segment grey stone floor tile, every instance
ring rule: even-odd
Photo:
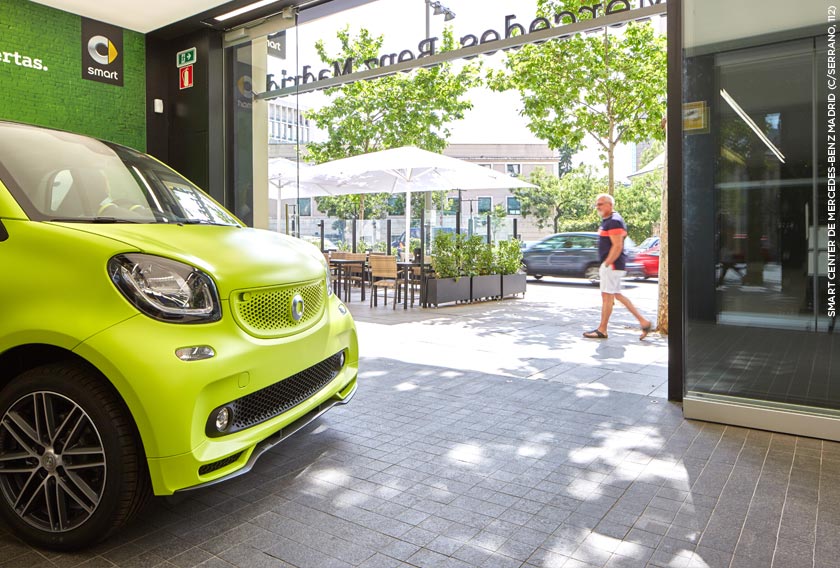
[[[737,568],[738,565],[731,565],[732,555],[727,553],[704,547],[698,547],[695,551],[687,568]]]
[[[380,552],[386,555],[402,561],[402,560],[406,560],[418,551],[419,551],[421,547],[408,542],[398,540],[384,547]]]
[[[434,568],[443,566],[448,559],[448,557],[442,554],[423,548],[421,548],[407,560],[409,564],[420,567],[425,567]]]
[[[813,544],[795,539],[784,539],[780,537],[778,541],[773,559],[773,564],[779,566],[813,566],[814,550]]]
[[[291,565],[281,560],[262,551],[245,544],[238,544],[229,548],[219,555],[219,558],[235,566],[246,568],[289,568]]]
[[[168,560],[180,568],[192,568],[211,558],[211,554],[198,548],[192,548]]]
[[[452,558],[456,558],[472,566],[480,566],[493,552],[475,544],[467,543],[452,553]]]
[[[310,427],[263,456],[251,473],[236,480],[170,499],[155,499],[134,525],[108,542],[81,554],[39,553],[16,541],[0,526],[0,565],[69,568],[77,566],[162,567],[316,568],[481,567],[669,567],[700,568],[770,566],[776,553],[774,568],[798,568],[803,558],[816,567],[832,566],[840,549],[840,444],[682,419],[680,406],[633,392],[667,370],[667,344],[640,346],[623,338],[622,322],[632,325],[632,318],[617,321],[607,355],[622,359],[598,359],[597,345],[580,339],[572,323],[554,324],[564,312],[560,301],[538,303],[514,302],[443,310],[383,312],[351,301],[364,342],[360,391],[352,404],[331,411]],[[429,347],[421,361],[409,353],[399,362],[385,349],[397,320],[402,332]],[[551,314],[538,327],[546,341],[519,325],[523,314]],[[461,348],[457,355],[446,345],[457,338]]]

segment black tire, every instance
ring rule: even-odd
[[[543,275],[541,274],[533,274],[532,277],[537,280],[541,280],[543,277]]]
[[[600,280],[599,265],[595,264],[590,264],[592,265],[587,266],[584,272],[584,277],[588,279],[592,284],[598,284]]]
[[[0,514],[19,537],[36,546],[59,550],[72,550],[92,545],[122,527],[143,505],[151,491],[144,454],[133,424],[126,408],[102,377],[94,369],[78,363],[57,363],[36,368],[20,374],[0,391]]]

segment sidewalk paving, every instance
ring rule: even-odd
[[[598,319],[598,290],[585,283],[530,283],[525,299],[425,310],[348,304],[358,323],[362,355],[359,393],[349,406],[337,408],[263,457],[252,472],[228,483],[153,502],[133,526],[92,550],[69,555],[32,550],[6,535],[0,536],[0,566],[99,566],[369,568],[424,567],[550,568],[621,567],[835,567],[840,541],[840,444],[685,420],[679,405],[666,401],[667,342],[655,336],[640,343],[636,322],[623,309],[616,310],[608,341],[586,340],[579,336]],[[638,283],[627,292],[643,313],[654,314],[656,284]]]

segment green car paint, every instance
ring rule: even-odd
[[[38,376],[62,375],[65,366],[102,390],[112,412],[124,408],[126,429],[137,438],[137,455],[144,463],[130,483],[137,491],[146,479],[156,496],[218,482],[248,470],[260,453],[331,406],[347,402],[355,392],[359,350],[354,322],[344,305],[329,291],[324,257],[315,246],[281,234],[246,227],[172,171],[130,150],[72,135],[0,121],[0,314],[0,460],[0,511],[22,537],[40,546],[71,549],[90,545],[130,519],[130,514],[108,510],[113,475],[132,468],[119,462],[110,468],[107,423],[96,423],[91,403],[59,388],[37,388]],[[16,510],[14,501],[31,489],[12,474],[4,472],[2,457],[37,445],[29,464],[48,480],[59,480],[74,459],[70,450],[59,456],[61,433],[52,442],[32,443],[14,423],[20,411],[31,407],[20,391],[36,400],[57,401],[70,409],[53,420],[76,420],[86,411],[86,444],[100,440],[110,478],[86,463],[87,483],[99,497],[97,503],[62,522],[52,520],[48,505],[41,513]],[[24,132],[62,147],[66,137],[71,145],[67,153],[83,152],[89,169],[97,161],[90,151],[107,154],[112,164],[102,170],[112,196],[122,190],[145,195],[142,213],[113,217],[109,213],[129,210],[104,200],[87,213],[63,203],[81,189],[86,175],[73,160],[56,160],[54,171],[40,163],[27,181],[25,165],[4,163],[4,156],[21,151],[10,138]],[[235,425],[240,404],[277,391],[285,380],[317,367],[324,376],[317,390],[260,415],[241,427]],[[147,164],[134,188],[123,185],[130,177],[117,169],[111,149],[130,164]],[[203,204],[195,219],[186,214],[193,201],[176,202],[186,190]],[[217,432],[222,415],[220,407],[232,412],[231,425]],[[176,355],[177,350],[209,349],[213,356]],[[167,272],[168,263],[189,275],[179,280],[181,272]],[[37,407],[32,416],[33,430],[38,423]],[[77,216],[62,217],[61,207]]]

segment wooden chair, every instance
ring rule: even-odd
[[[384,300],[386,306],[387,304],[387,289],[391,287],[394,291],[392,303],[395,310],[400,283],[395,257],[384,255],[374,255],[369,258],[370,268],[370,278],[371,306],[377,305],[378,299],[378,288],[384,288]]]
[[[324,258],[328,265],[329,273],[330,285],[333,286],[337,277],[336,271],[335,267],[331,266],[330,263],[331,257],[329,252],[322,252]]]
[[[358,285],[360,287],[364,287],[366,279],[366,268],[364,263],[361,264],[356,264],[348,265],[346,273],[348,284],[350,286]],[[366,253],[346,253],[345,258],[348,260],[367,261],[367,257]]]

